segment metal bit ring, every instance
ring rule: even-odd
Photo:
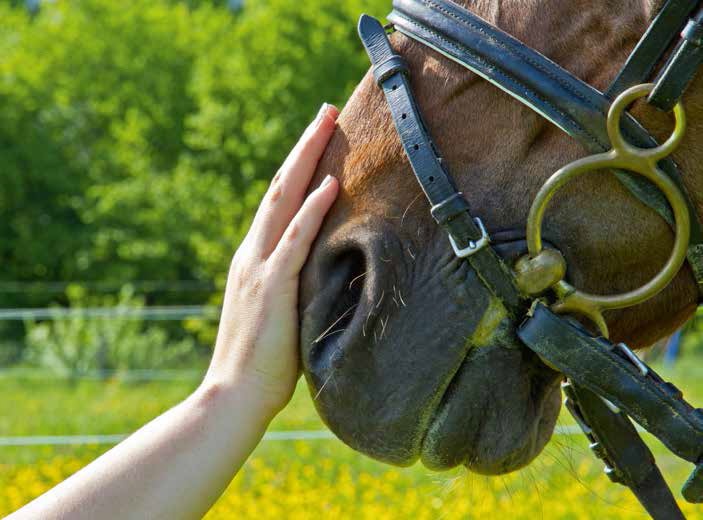
[[[556,313],[582,313],[594,321],[604,336],[608,337],[608,331],[602,314],[604,310],[628,307],[644,302],[658,293],[672,281],[685,261],[690,233],[690,217],[684,196],[674,182],[658,168],[656,162],[673,153],[685,134],[686,120],[683,106],[679,102],[673,110],[676,121],[674,131],[665,143],[655,148],[645,149],[632,145],[622,135],[620,124],[621,113],[634,101],[649,94],[654,84],[641,84],[626,90],[613,103],[608,113],[607,128],[612,145],[611,151],[582,158],[562,168],[550,177],[537,194],[530,211],[527,223],[527,241],[530,258],[535,258],[543,249],[541,231],[543,218],[548,204],[554,195],[572,179],[586,173],[616,169],[627,170],[646,177],[662,191],[673,209],[676,227],[673,250],[666,264],[652,280],[641,287],[632,291],[615,295],[595,295],[577,290],[561,279],[552,286],[558,301],[551,307]]]

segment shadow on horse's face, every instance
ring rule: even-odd
[[[405,466],[420,458],[429,468],[444,469],[463,464],[473,471],[490,474],[504,473],[527,464],[541,451],[553,431],[560,405],[559,376],[520,345],[502,303],[490,295],[473,271],[454,256],[445,233],[434,223],[402,150],[382,95],[367,74],[340,116],[338,129],[318,169],[318,179],[329,173],[339,177],[342,191],[321,232],[304,271],[301,287],[301,353],[303,369],[321,417],[346,444],[381,460]],[[473,211],[495,232],[499,230],[523,230],[531,199],[549,174],[584,153],[578,145],[535,114],[478,77],[400,35],[393,36],[394,47],[409,61],[413,86],[430,131]],[[669,229],[653,212],[632,199],[612,177],[583,178],[552,206],[546,235],[566,256],[574,284],[595,292],[617,292],[640,284],[665,262],[672,241]],[[649,20],[638,0],[620,17],[613,15],[606,2],[531,1],[499,9],[496,2],[471,3],[471,8],[596,86],[603,87],[625,56]],[[691,290],[681,290],[682,281],[634,315],[614,312],[609,318],[614,337],[632,338],[637,329],[645,342],[662,330],[651,325],[665,300],[671,313],[682,312]],[[630,27],[630,38],[612,27]],[[638,269],[624,278],[623,269]]]

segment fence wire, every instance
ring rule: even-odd
[[[160,306],[138,307],[117,306],[113,307],[95,307],[73,308],[56,307],[50,308],[34,308],[0,309],[0,321],[54,320],[63,319],[136,319],[146,321],[177,321],[195,318],[207,320],[218,320],[221,308],[217,306],[190,305],[182,306]]]

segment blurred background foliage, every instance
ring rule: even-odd
[[[143,299],[134,295],[128,285],[117,295],[88,296],[81,286],[73,286],[68,289],[69,304],[79,307],[119,307],[123,309],[114,319],[92,319],[80,314],[70,319],[54,319],[38,323],[28,320],[24,356],[29,364],[47,369],[57,375],[72,379],[88,375],[108,377],[116,371],[141,370],[197,363],[196,358],[198,354],[192,339],[187,337],[179,341],[169,338],[164,329],[152,324],[147,324],[141,319],[126,315],[128,310],[143,308]]]
[[[208,290],[153,292],[143,295],[144,304],[218,303],[229,261],[245,231],[267,182],[322,101],[342,104],[368,67],[355,33],[355,19],[364,11],[382,15],[389,8],[389,0],[280,0],[187,0],[132,0],[14,1],[0,2],[0,220],[1,282],[33,282],[33,290],[0,292],[0,307],[44,307],[51,304],[71,305],[67,295],[41,291],[41,282],[110,282],[119,286],[135,280],[190,280],[203,282]],[[2,359],[22,359],[24,328],[22,323],[0,322],[1,348],[12,348]],[[187,327],[201,345],[213,341],[213,326],[191,320]]]

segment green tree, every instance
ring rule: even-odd
[[[192,279],[210,281],[224,278],[231,256],[245,230],[266,183],[322,101],[343,102],[368,66],[355,32],[356,17],[364,10],[382,14],[388,7],[388,0],[314,0],[303,4],[294,0],[251,1],[235,16],[220,2],[78,0],[43,4],[37,16],[30,16],[23,7],[0,2],[0,167],[0,256],[4,265],[0,280],[102,280],[124,282],[137,279]],[[36,294],[0,294],[0,306],[47,305],[53,296]],[[188,303],[183,295],[151,295],[146,303]]]

